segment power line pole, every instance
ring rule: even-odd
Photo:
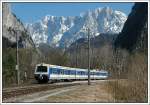
[[[88,29],[88,85],[92,84],[90,82],[90,29],[88,27],[87,31]]]
[[[19,86],[20,82],[20,78],[19,65],[19,61],[18,48],[18,36],[16,32],[16,44],[17,42],[16,51],[16,64],[17,76],[17,83]],[[19,31],[17,30],[16,30],[17,32]]]
[[[77,56],[78,50],[77,52],[78,48],[77,41],[76,42],[76,69],[77,67]]]

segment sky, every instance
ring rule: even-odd
[[[88,10],[93,10],[97,8],[108,7],[112,8],[114,10],[118,10],[123,12],[127,15],[129,14],[131,10],[134,3],[11,3],[11,11],[24,23],[32,23],[41,19],[45,16],[47,15],[60,16],[80,16],[80,13],[82,13]]]

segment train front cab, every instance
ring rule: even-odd
[[[49,75],[48,70],[48,66],[46,65],[44,65],[40,64],[42,65],[37,65],[35,71],[34,75],[35,79],[39,82],[37,83],[47,83],[49,81],[49,77],[48,73]]]

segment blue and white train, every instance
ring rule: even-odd
[[[34,75],[36,80],[40,83],[40,82],[57,81],[71,81],[80,80],[84,80],[88,79],[88,69],[73,68],[69,67],[60,66],[48,64],[41,63],[43,64],[37,64],[35,70]],[[90,70],[90,79],[106,79],[108,76],[108,72],[104,70],[96,71],[98,70]]]

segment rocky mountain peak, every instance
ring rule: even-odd
[[[87,27],[89,27],[92,34],[96,36],[97,35],[99,35],[96,33],[117,33],[121,32],[123,26],[125,21],[126,21],[127,17],[123,12],[114,10],[109,7],[105,7],[103,8],[98,8],[94,10],[88,10],[85,12],[80,14],[80,16],[76,16],[72,17],[70,16],[66,17],[62,16],[55,16],[47,15],[39,22],[32,23],[27,25],[27,29],[28,29],[32,37],[34,42],[37,46],[41,43],[46,43],[53,47],[63,47],[68,46],[72,43],[81,38],[85,38],[87,37],[87,33],[85,29]]]

